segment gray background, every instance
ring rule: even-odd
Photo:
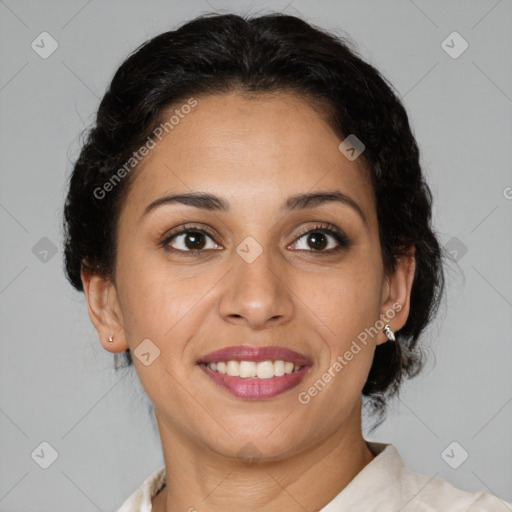
[[[383,72],[401,94],[422,152],[422,161],[435,198],[434,221],[442,243],[453,255],[447,270],[448,302],[424,340],[431,348],[428,366],[419,377],[405,385],[386,422],[367,439],[395,444],[410,469],[443,478],[466,490],[485,490],[512,502],[512,338],[510,327],[512,308],[512,122],[512,5],[511,1],[336,1],[231,2],[222,0],[156,1],[26,1],[0,0],[1,73],[0,77],[1,139],[0,217],[1,241],[0,293],[2,341],[0,364],[0,511],[114,511],[150,472],[164,464],[160,444],[146,398],[134,373],[113,370],[113,356],[101,348],[87,313],[83,295],[74,291],[63,276],[61,219],[68,175],[79,148],[79,134],[91,121],[111,76],[127,55],[145,40],[204,12],[219,10],[263,14],[275,10],[297,15],[340,35],[351,35],[365,58]],[[42,59],[30,46],[42,31],[48,31],[60,46],[48,59]],[[468,460],[453,470],[440,455],[455,440],[470,454]],[[455,30],[470,44],[456,60],[446,53],[440,43]],[[31,455],[44,440],[58,452],[58,459],[47,469],[42,469]],[[452,460],[460,458],[461,448],[454,449]]]

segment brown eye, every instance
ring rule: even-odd
[[[216,249],[217,245],[214,241],[212,236],[203,229],[187,227],[177,232],[174,233],[164,239],[161,244],[165,247],[170,246],[169,250],[179,252],[197,252],[210,249]],[[214,242],[208,246],[208,241]]]
[[[329,228],[321,226],[318,226],[300,235],[294,245],[297,245],[301,238],[305,240],[301,247],[294,247],[299,250],[305,250],[311,252],[329,253],[336,252],[350,245],[347,237],[340,231],[335,228]]]
[[[201,233],[197,232],[193,232],[189,231],[184,236],[183,242],[186,247],[191,250],[200,250],[204,248],[205,244],[205,235]]]
[[[328,244],[328,242],[326,234],[319,232],[314,232],[316,233],[311,233],[307,235],[307,242],[310,246],[316,250],[321,250],[325,249]]]

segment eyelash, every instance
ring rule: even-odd
[[[331,236],[339,243],[338,247],[320,251],[308,250],[305,252],[312,252],[321,255],[338,253],[340,251],[348,248],[351,244],[349,240],[343,232],[331,224],[327,223],[322,225],[319,224],[312,228],[307,229],[301,232],[294,241],[294,243],[301,238],[308,234],[320,232]],[[183,251],[185,250],[170,248],[166,246],[175,238],[180,235],[188,233],[200,233],[209,237],[217,244],[213,235],[206,230],[200,227],[192,225],[188,225],[165,237],[159,244],[169,252],[185,254],[191,256],[200,255],[206,249],[190,250]]]

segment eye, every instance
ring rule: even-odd
[[[161,243],[161,245],[166,247],[170,245],[172,247],[168,250],[179,252],[189,252],[198,253],[204,250],[211,249],[216,249],[210,245],[209,248],[206,239],[209,238],[214,243],[213,235],[212,235],[202,228],[191,226],[186,226],[166,237]]]
[[[302,247],[298,247],[299,250],[304,250],[308,251],[307,244],[313,249],[311,252],[330,253],[337,252],[345,248],[348,248],[350,244],[348,238],[339,229],[334,226],[329,224],[325,225],[318,225],[302,233],[297,240],[299,241],[304,237],[306,240]],[[327,247],[329,245],[328,240],[329,237],[334,240],[334,245]],[[297,241],[293,244],[296,245]]]
[[[330,224],[318,225],[303,232],[299,236],[291,247],[295,249],[328,254],[334,253],[350,246],[350,242],[343,232],[336,227]],[[206,250],[218,250],[220,247],[215,242],[214,236],[203,228],[195,226],[185,226],[165,237],[160,243],[167,250],[172,252],[189,253],[193,255],[197,255]],[[303,237],[306,243],[294,248]],[[208,247],[208,238],[212,242]],[[329,247],[329,238],[331,238],[331,244]],[[306,244],[309,244],[309,250]]]

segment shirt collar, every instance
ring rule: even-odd
[[[366,441],[369,448],[375,456],[351,481],[336,497],[318,512],[337,512],[341,510],[350,510],[364,499],[371,495],[374,495],[390,487],[398,481],[404,466],[404,463],[397,450],[392,444],[387,444],[376,442]]]
[[[369,448],[375,456],[352,480],[336,497],[318,512],[336,512],[340,510],[350,510],[351,506],[359,503],[364,498],[388,488],[399,480],[404,463],[394,445],[376,442],[366,441]],[[149,475],[138,489],[131,495],[117,512],[151,512],[153,499],[163,488],[166,484],[166,470],[165,465]]]

